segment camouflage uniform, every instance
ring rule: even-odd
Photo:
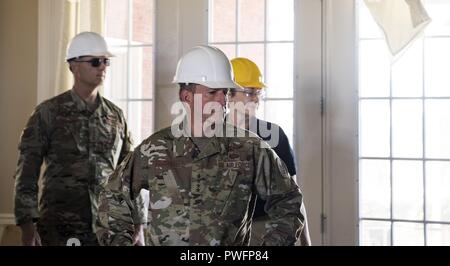
[[[301,213],[302,195],[294,180],[290,177],[285,165],[270,148],[260,148],[268,145],[255,135],[246,131],[247,137],[233,137],[239,129],[227,124],[225,127],[226,137],[197,138],[185,137],[174,137],[170,128],[163,129],[148,138],[126,159],[113,175],[107,189],[100,195],[98,230],[97,234],[101,243],[105,245],[130,245],[133,233],[132,218],[133,206],[132,201],[141,189],[148,189],[150,197],[146,245],[249,245],[251,223],[256,197],[259,196],[266,200],[266,209],[271,219],[268,224],[263,244],[268,245],[290,245],[294,244],[302,229],[304,218]]]
[[[88,106],[74,91],[70,90],[40,104],[30,118],[22,134],[19,146],[20,151],[17,170],[15,176],[15,218],[18,225],[31,221],[38,221],[37,228],[44,245],[65,245],[68,238],[78,238],[82,245],[93,245],[98,244],[92,226],[97,211],[99,191],[103,189],[116,166],[130,152],[131,142],[126,123],[122,111],[112,103],[99,95],[95,109]],[[43,176],[42,185],[42,194],[40,198],[38,207],[38,180],[40,173],[40,168],[43,161],[46,165],[46,170]]]

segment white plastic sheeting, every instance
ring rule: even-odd
[[[431,18],[429,17],[420,0],[364,0],[374,19],[383,31],[390,51],[394,57],[396,55],[411,43],[424,29],[431,21]]]

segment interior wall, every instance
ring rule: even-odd
[[[172,84],[172,80],[175,73],[178,60],[184,53],[194,46],[207,44],[207,38],[208,0],[156,0],[156,47],[155,72],[155,131],[170,126],[173,118],[170,112],[171,105],[178,100],[178,84]]]
[[[13,177],[17,162],[17,157],[18,153],[17,148],[21,132],[37,101],[37,68],[38,4],[38,0],[0,0],[0,57],[2,60],[0,67],[0,123],[1,127],[0,134],[0,149],[1,153],[0,168],[0,215],[13,213],[13,194],[14,182]]]
[[[327,217],[325,235],[325,245],[358,245],[358,125],[357,56],[356,38],[355,5],[355,0],[343,0],[338,2],[331,0],[325,0],[325,21],[326,71],[325,93],[326,95],[324,160],[324,177],[325,181],[324,198],[324,207]]]
[[[323,209],[322,154],[322,117],[320,104],[322,95],[322,33],[321,29],[322,25],[322,2],[314,0],[303,0],[296,2],[295,35],[296,33],[295,60],[296,75],[295,82],[295,112],[296,114],[294,124],[296,128],[297,136],[295,141],[297,158],[299,184],[302,190],[307,213],[309,231],[312,245],[323,245],[323,237],[325,213]]]

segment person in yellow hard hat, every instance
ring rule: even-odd
[[[255,133],[269,144],[286,165],[289,173],[292,177],[296,175],[295,155],[290,145],[287,137],[282,128],[275,124],[256,118],[256,111],[266,86],[262,81],[262,75],[257,65],[252,61],[246,58],[240,57],[231,60],[235,81],[243,88],[237,88],[231,89],[228,98],[230,112],[227,117],[228,122],[237,126],[251,131]],[[251,245],[258,245],[261,241],[264,231],[264,227],[268,217],[264,210],[265,200],[258,199],[256,205],[255,212],[253,218]],[[300,237],[299,245],[310,245],[310,239],[306,216],[306,211],[302,203],[302,211],[305,217],[305,226]]]

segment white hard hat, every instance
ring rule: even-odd
[[[234,78],[230,62],[224,53],[217,48],[209,46],[198,46],[194,47],[181,57],[178,63],[175,75],[172,83],[194,83],[206,86],[206,87],[214,89],[227,88],[240,88],[240,86],[234,82]]]
[[[82,56],[101,56],[110,57],[114,56],[108,49],[106,42],[102,36],[94,32],[82,32],[77,35],[72,39],[70,44],[67,50],[66,60],[68,60]]]

